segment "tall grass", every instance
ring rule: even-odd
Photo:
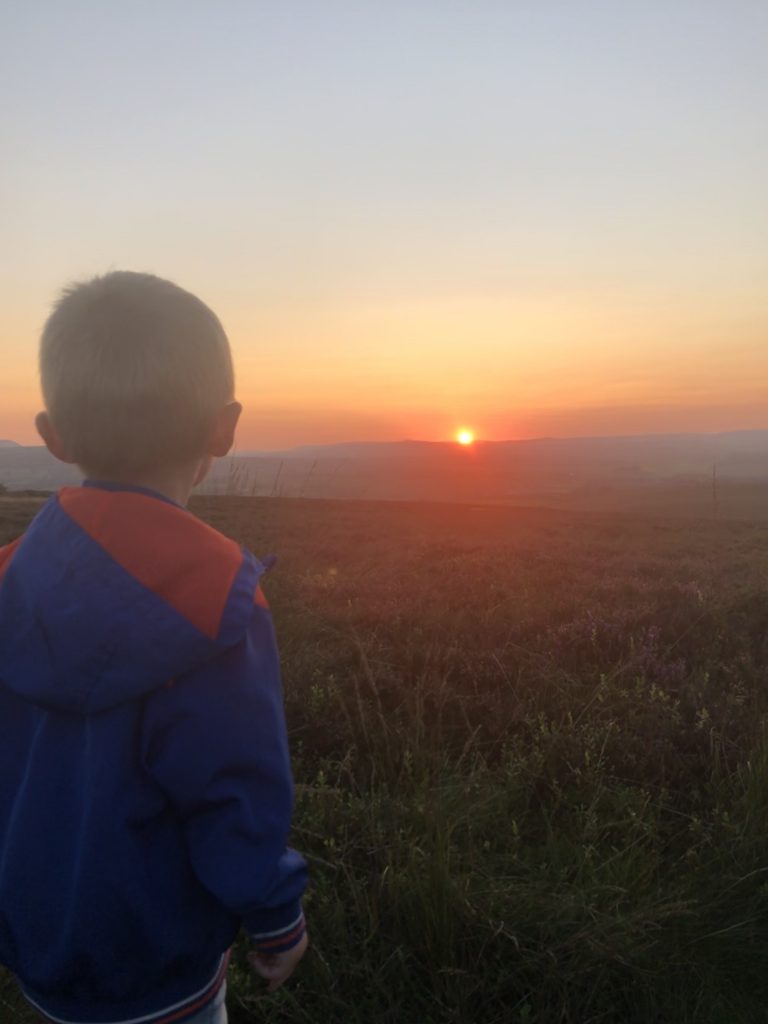
[[[239,945],[229,981],[232,1022],[507,1022],[728,1024],[765,1021],[768,996],[768,706],[766,701],[768,528],[757,525],[578,516],[540,511],[250,499],[199,499],[194,510],[262,555],[276,549],[279,564],[265,582],[280,640],[297,786],[294,843],[309,858],[313,880],[305,902],[313,945],[289,986],[268,997],[246,969]]]

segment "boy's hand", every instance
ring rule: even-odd
[[[294,947],[284,952],[275,954],[261,953],[257,951],[252,951],[247,954],[248,962],[254,971],[269,982],[267,992],[274,992],[288,979],[303,956],[308,945],[308,938],[305,931],[300,941]]]

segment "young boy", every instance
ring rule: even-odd
[[[278,660],[269,610],[258,582],[266,565],[184,509],[191,489],[232,446],[238,416],[229,343],[216,315],[195,296],[153,275],[117,272],[66,289],[44,327],[39,355],[45,410],[36,417],[38,431],[55,457],[77,465],[87,478],[81,487],[64,487],[44,505],[23,537],[0,551],[0,961],[14,973],[27,1000],[50,1021],[83,1024],[184,1024],[226,1021],[225,978],[230,947],[241,925],[253,944],[248,960],[273,990],[286,981],[308,944],[300,900],[306,884],[306,862],[286,845],[292,809],[292,787]]]

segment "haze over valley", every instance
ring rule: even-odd
[[[759,519],[768,515],[768,429],[710,434],[667,434],[621,437],[548,438],[506,441],[476,441],[466,448],[451,442],[412,441],[305,445],[282,451],[250,451],[218,459],[197,493],[288,497],[442,501],[482,504],[534,504],[579,509],[632,509],[699,516],[717,514]],[[43,446],[24,446],[5,439],[0,442],[0,484],[9,490],[51,490],[81,482],[79,470],[55,460]]]

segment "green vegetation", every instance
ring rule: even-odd
[[[313,881],[306,902],[312,946],[291,983],[274,997],[264,995],[237,948],[230,976],[230,1021],[290,1024],[447,1024],[451,1022],[557,1024],[734,1024],[768,1021],[768,587],[768,524],[679,520],[518,508],[358,503],[246,498],[197,498],[192,510],[261,555],[276,552],[279,561],[265,582],[281,645],[297,787],[294,845],[310,859]],[[31,1021],[6,981],[0,992],[2,1021]],[[0,544],[19,533],[0,504]]]

